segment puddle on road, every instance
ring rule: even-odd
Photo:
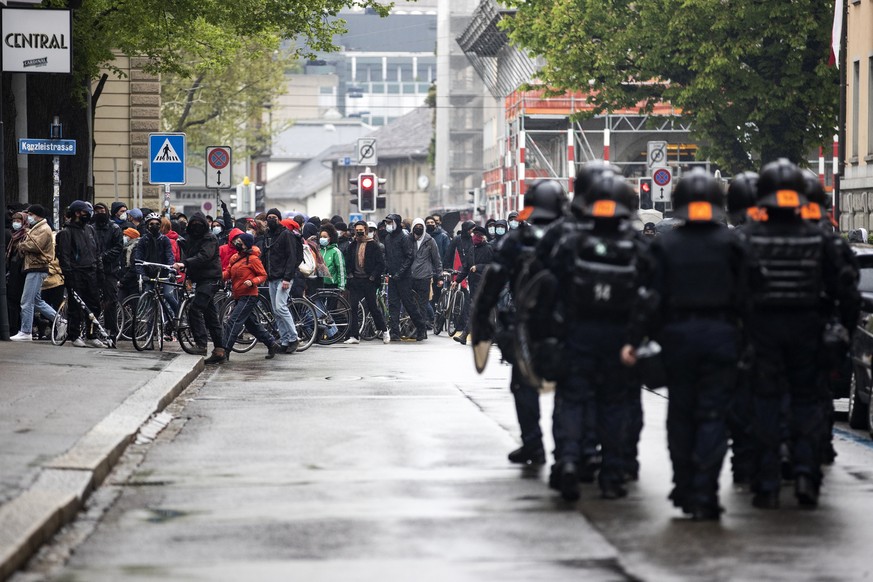
[[[163,523],[189,515],[189,513],[170,509],[156,508],[150,508],[146,510],[152,515],[145,520],[151,523]]]

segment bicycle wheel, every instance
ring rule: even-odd
[[[438,335],[445,329],[446,321],[447,304],[448,294],[447,290],[443,290],[435,309],[434,326],[434,334]]]
[[[254,310],[255,316],[260,323],[272,336],[278,344],[279,336],[274,314],[269,299],[262,295],[259,295],[258,302]]]
[[[308,300],[303,298],[291,298],[289,302],[289,309],[291,312],[294,320],[299,342],[296,351],[299,352],[306,350],[314,343],[318,329],[316,310],[315,306]]]
[[[53,345],[60,346],[64,344],[67,338],[67,301],[65,298],[60,305],[52,322],[51,339]]]
[[[160,316],[158,312],[159,306],[156,301],[154,294],[150,292],[145,292],[138,299],[134,312],[133,324],[131,329],[132,333],[131,339],[136,350],[141,351],[154,348],[154,336]]]
[[[131,340],[134,315],[136,305],[140,297],[134,294],[127,297],[119,303],[119,313],[118,323],[119,331],[117,340]]]
[[[368,341],[375,339],[377,335],[377,332],[372,315],[365,308],[365,301],[361,300],[358,304],[357,308],[358,310],[359,331],[360,339]]]
[[[197,347],[188,319],[188,314],[192,302],[192,298],[184,298],[179,308],[179,314],[175,322],[175,326],[176,336],[183,351],[189,354],[196,355],[195,351]]]
[[[239,333],[236,338],[231,351],[238,353],[245,353],[253,349],[258,340],[255,337],[247,332],[244,327]],[[223,312],[219,315],[223,326],[229,318],[236,304],[236,300],[231,298],[224,303]]]
[[[313,295],[313,302],[317,299],[321,299],[325,308],[323,312],[319,309],[319,333],[316,340],[320,345],[331,345],[343,340],[348,336],[351,308],[347,300],[341,295],[337,293],[323,293]],[[328,338],[327,330],[335,327],[336,332]]]
[[[451,315],[455,329],[453,333],[457,331],[464,331],[465,322],[462,318],[464,311],[465,305],[468,299],[468,297],[463,290],[458,290],[455,300]]]
[[[447,334],[451,336],[455,334],[457,330],[457,316],[460,312],[456,307],[460,293],[456,291],[451,291],[447,303],[445,315],[445,325]]]

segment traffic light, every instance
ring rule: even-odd
[[[377,190],[376,209],[385,209],[387,200],[386,191],[384,187],[388,179],[382,178],[377,178]]]
[[[357,180],[358,190],[358,208],[359,212],[374,212],[376,209],[377,190],[377,178],[375,174],[369,173],[360,173]]]
[[[640,199],[640,209],[652,209],[654,206],[652,198],[652,189],[653,185],[651,177],[642,177],[638,179],[638,188]]]
[[[255,186],[255,212],[262,211],[266,211],[265,191],[265,187],[262,183]]]

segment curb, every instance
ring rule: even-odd
[[[132,394],[113,411],[90,430],[67,452],[44,464],[34,484],[26,491],[0,508],[0,580],[7,579],[62,527],[73,519],[88,497],[103,481],[136,435],[139,429],[153,414],[162,410],[180,394],[204,369],[203,357],[182,354],[178,356],[152,380]]]

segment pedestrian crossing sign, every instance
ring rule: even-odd
[[[182,133],[151,133],[149,137],[149,184],[186,184],[186,167],[185,163],[186,151],[186,135]]]

